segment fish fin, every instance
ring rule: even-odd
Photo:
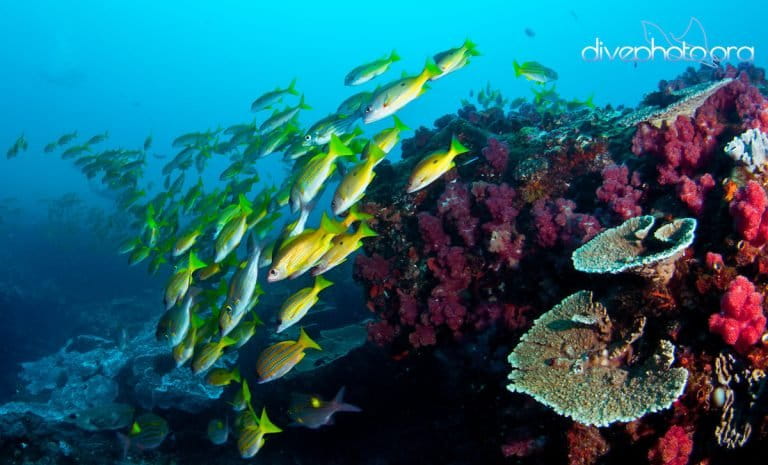
[[[514,61],[513,59],[513,68],[515,73],[515,77],[519,77],[521,76],[523,72],[522,68],[515,59]]]
[[[204,325],[205,323],[205,319],[204,319],[197,314],[195,313],[193,314],[192,315],[192,324],[194,328],[198,329]]]
[[[293,78],[289,85],[286,89],[286,92],[292,95],[299,95],[298,91],[295,89],[296,81],[297,83],[297,78]]]
[[[312,110],[312,107],[306,104],[305,101],[304,96],[302,93],[299,103],[298,108],[305,110]]]
[[[243,398],[250,407],[251,395],[250,389],[246,379],[242,379],[242,386]]]
[[[131,429],[130,433],[136,435],[134,434],[138,434],[141,432],[141,428],[139,424],[136,422],[134,422],[131,427]]]
[[[352,216],[354,219],[354,221],[358,221],[365,220],[373,218],[373,215],[365,213],[360,211],[357,205],[358,204],[356,204],[351,207],[347,216]]]
[[[355,127],[351,133],[349,134],[354,138],[363,134],[365,132],[359,126],[355,126]]]
[[[443,73],[442,71],[436,64],[432,58],[428,58],[426,62],[425,67],[423,72],[426,73],[427,77],[429,78],[437,76]]]
[[[303,328],[301,328],[299,338],[297,342],[305,348],[312,348],[318,350],[322,350],[320,346],[313,340],[309,337]]]
[[[371,229],[369,225],[364,221],[362,221],[359,226],[359,234],[361,238],[370,237],[374,237],[378,236],[378,233]]]
[[[381,148],[374,144],[371,144],[370,148],[367,162],[371,163],[374,166],[378,164],[381,160],[385,158],[387,154]]]
[[[595,109],[595,105],[593,101],[594,94],[591,94],[583,103],[585,104],[584,105],[591,109]]]
[[[334,398],[334,402],[338,403],[339,404],[343,403],[343,398],[346,390],[346,386],[342,386],[339,390]]]
[[[389,61],[391,63],[393,63],[400,60],[401,58],[394,49],[393,49],[391,53],[390,52]]]
[[[197,255],[196,251],[190,251],[188,259],[188,267],[191,272],[193,272],[199,269],[204,268],[209,265],[201,260]]]
[[[460,143],[460,141],[454,136],[452,136],[450,151],[453,155],[458,155],[464,153],[469,152],[470,150]]]
[[[265,434],[279,433],[283,430],[273,424],[267,415],[265,407],[262,411],[261,416],[259,420],[259,427],[261,431]]]
[[[400,131],[404,131],[412,129],[411,128],[404,124],[400,118],[396,115],[393,115],[394,127]]]
[[[220,339],[219,344],[222,348],[230,346],[235,344],[238,342],[234,339],[226,336]]]
[[[346,230],[343,225],[339,222],[332,219],[324,212],[321,221],[321,228],[328,232],[328,233],[339,234],[343,233]]]
[[[336,134],[332,134],[331,137],[328,154],[332,156],[346,156],[355,155],[353,151],[342,142]]]
[[[316,276],[315,281],[313,286],[313,290],[317,290],[315,291],[318,292],[334,284],[334,283],[327,279],[321,275],[317,275],[319,276]]]
[[[465,54],[468,54],[472,56],[478,56],[482,54],[476,50],[476,44],[473,42],[468,38],[464,42],[463,46],[466,50]]]
[[[232,372],[232,379],[237,382],[241,382],[241,375],[240,371],[239,366],[236,366]]]
[[[242,212],[250,215],[253,211],[253,203],[249,200],[248,200],[244,194],[238,194],[238,204]]]
[[[345,403],[339,403],[338,402],[336,411],[339,412],[362,412],[361,408],[351,404]]]
[[[363,410],[358,407],[354,405],[346,403],[343,400],[346,388],[343,385],[339,390],[335,397],[333,401],[336,406],[336,412],[360,412]]]

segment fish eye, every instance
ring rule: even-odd
[[[365,110],[364,108],[365,113],[369,113],[372,112],[373,108],[371,105],[369,105],[365,107]]]
[[[310,141],[311,139],[311,135],[308,134],[304,137],[305,141]]]
[[[275,276],[277,274],[277,270],[273,268],[273,269],[270,270],[269,273],[271,276]]]

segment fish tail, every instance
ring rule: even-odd
[[[410,130],[411,128],[404,124],[401,119],[397,116],[393,114],[393,119],[395,126],[393,127],[399,130],[399,131],[403,131]]]
[[[239,383],[241,382],[241,375],[240,371],[239,366],[236,366],[232,372],[231,376],[233,380]]]
[[[464,153],[469,152],[470,150],[460,143],[460,141],[454,136],[453,135],[451,142],[450,151],[454,156],[457,155]]]
[[[429,58],[426,62],[424,70],[422,74],[427,79],[437,76],[443,73],[441,69],[437,66],[433,59]]]
[[[263,409],[261,415],[259,422],[259,428],[263,433],[268,434],[279,433],[283,431],[277,426],[273,424],[267,415],[266,409]]]
[[[519,77],[521,76],[523,72],[522,68],[515,59],[514,61],[513,59],[513,66],[515,74],[515,77]]]
[[[329,148],[329,155],[334,156],[350,156],[355,154],[348,146],[347,147],[335,133],[331,137]]]
[[[374,166],[378,164],[381,160],[385,158],[387,154],[381,148],[374,144],[372,144],[369,153],[368,157],[369,157],[367,161]]]
[[[220,339],[219,344],[219,348],[223,348],[236,344],[237,342],[235,339],[225,336]]]
[[[312,107],[306,104],[305,101],[304,94],[302,94],[299,103],[298,108],[305,110],[312,110]]]
[[[466,51],[465,53],[472,56],[478,56],[482,54],[480,52],[476,50],[476,44],[473,42],[468,38],[464,41],[463,47],[464,47]]]
[[[354,221],[359,221],[373,218],[373,215],[365,213],[360,211],[358,205],[354,204],[350,209],[348,215],[352,217]]]
[[[343,400],[346,388],[343,385],[339,390],[335,397],[333,401],[336,406],[336,411],[343,412],[360,412],[363,410],[358,407],[354,405],[347,403]]]
[[[189,261],[188,266],[191,272],[195,271],[202,268],[205,268],[208,264],[201,260],[197,255],[196,251],[191,251],[189,254]]]
[[[317,275],[319,276],[316,276],[315,281],[313,287],[316,292],[318,292],[334,284],[332,282],[321,275]]]
[[[320,346],[313,340],[306,333],[302,327],[300,330],[300,334],[299,338],[297,342],[305,348],[312,348],[318,350],[322,350]]]
[[[361,238],[370,237],[374,237],[378,236],[378,233],[371,229],[369,225],[364,221],[360,223],[359,228],[359,233]]]
[[[343,225],[339,222],[332,219],[328,217],[326,213],[323,213],[321,220],[321,228],[328,232],[328,233],[339,234],[343,233],[346,230]]]
[[[295,89],[296,81],[297,83],[297,78],[293,78],[293,79],[286,90],[286,92],[287,92],[293,95],[299,95],[298,91]]]
[[[588,108],[593,109],[595,108],[595,105],[593,101],[594,94],[591,94],[585,101],[584,103]]]

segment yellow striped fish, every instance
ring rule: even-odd
[[[334,237],[331,242],[331,246],[312,270],[312,275],[317,276],[333,268],[346,261],[347,257],[363,245],[361,240],[364,238],[378,236],[378,234],[369,227],[365,221],[362,221],[355,232],[341,234]]]
[[[274,255],[267,278],[267,282],[274,282],[288,278],[294,278],[309,270],[323,256],[330,246],[331,240],[334,236],[342,233],[346,230],[338,223],[332,220],[324,213],[321,219],[321,226],[314,230],[306,230],[298,235],[283,241]]]
[[[265,383],[280,378],[286,374],[305,357],[304,351],[308,348],[322,350],[320,346],[310,338],[302,328],[300,331],[300,335],[297,341],[285,341],[277,343],[265,349],[260,355],[257,361],[257,372],[259,376],[259,384]]]
[[[249,421],[240,429],[237,444],[242,458],[252,458],[261,448],[265,442],[264,435],[269,434],[279,433],[283,431],[271,422],[266,413],[266,409],[263,409],[258,423],[254,425],[255,421]],[[249,412],[250,415],[254,417],[253,420],[255,420],[255,414]]]
[[[192,365],[193,372],[196,374],[203,372],[210,368],[222,355],[225,347],[235,344],[237,341],[227,337],[222,337],[219,341],[206,343],[195,356]]]
[[[285,300],[281,308],[278,319],[280,325],[275,332],[279,333],[296,323],[305,316],[312,306],[319,300],[318,295],[320,291],[334,284],[322,276],[317,276],[312,287],[303,288],[297,291]]]

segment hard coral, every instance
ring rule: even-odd
[[[709,323],[710,331],[720,335],[726,344],[732,345],[739,353],[745,353],[754,344],[758,341],[766,327],[766,318],[763,312],[763,295],[755,290],[755,286],[745,276],[737,276],[729,285],[721,300],[721,312],[710,316]]]
[[[508,358],[511,367],[509,391],[528,394],[561,414],[586,425],[605,426],[618,421],[631,421],[648,413],[667,408],[682,394],[688,377],[688,372],[683,368],[671,368],[674,358],[674,346],[668,341],[660,341],[658,351],[643,363],[626,366],[620,361],[624,358],[616,348],[624,347],[627,351],[633,340],[623,341],[619,344],[610,344],[613,322],[602,304],[594,301],[590,291],[580,291],[568,297],[537,319]]]

